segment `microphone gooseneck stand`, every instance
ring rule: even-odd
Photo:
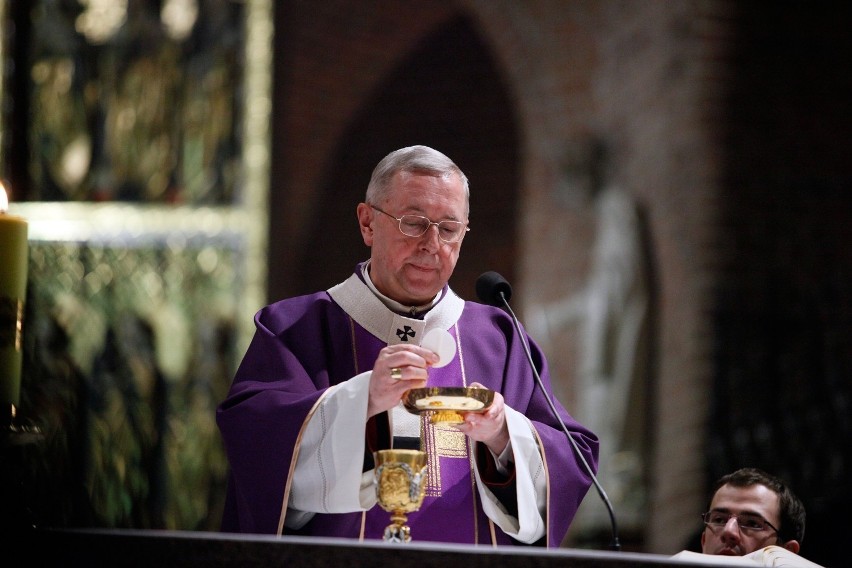
[[[503,277],[494,272],[486,272],[477,280],[476,287],[479,298],[484,302],[497,307],[504,307],[510,316],[517,331],[537,384],[550,408],[551,412],[557,420],[594,485],[607,510],[610,520],[612,535],[610,549],[614,551],[621,551],[618,533],[617,522],[613,507],[605,491],[599,482],[591,467],[565,425],[544,385],[532,359],[531,352],[526,340],[525,334],[520,327],[520,323],[509,304],[508,299],[511,295],[511,286]]]

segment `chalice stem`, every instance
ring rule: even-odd
[[[392,523],[385,530],[384,540],[388,542],[403,543],[409,543],[411,540],[410,527],[406,526],[407,516],[403,512],[395,511],[390,516]]]

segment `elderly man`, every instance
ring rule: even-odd
[[[521,343],[530,339],[517,334],[508,315],[496,308],[462,300],[447,286],[468,229],[469,191],[467,178],[449,158],[429,147],[415,146],[394,151],[377,164],[357,214],[362,239],[371,251],[369,260],[357,266],[352,277],[329,290],[273,303],[256,314],[256,333],[217,416],[231,468],[223,531],[381,539],[389,516],[375,504],[373,451],[413,443],[428,454],[428,481],[423,505],[407,519],[415,540],[497,545],[519,543],[558,547],[591,482],[535,382]],[[461,425],[433,424],[427,417],[408,414],[400,402],[408,390],[427,386],[482,386],[496,393],[487,411],[466,413]],[[597,459],[597,439],[557,404],[559,413],[592,469]],[[434,329],[445,330],[455,343],[451,360],[439,362],[438,354],[420,345],[425,335]],[[529,342],[545,386],[550,389],[547,365],[538,347]]]

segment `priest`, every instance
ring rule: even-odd
[[[469,185],[466,176],[446,155],[425,146],[411,146],[390,153],[376,166],[357,214],[362,238],[370,250],[370,258],[356,267],[350,278],[326,291],[280,301],[263,308],[255,316],[256,331],[227,396],[216,412],[231,471],[222,530],[232,532],[381,539],[390,517],[376,503],[373,451],[410,446],[427,452],[427,492],[420,510],[407,516],[414,540],[489,545],[521,544],[558,547],[592,481],[537,386],[521,343],[527,341],[546,389],[551,390],[546,359],[526,334],[519,336],[505,311],[461,299],[447,286],[469,226]],[[407,391],[427,386],[484,387],[496,393],[487,410],[464,413],[463,423],[432,423],[427,414],[410,414],[401,403]],[[598,439],[556,402],[558,412],[588,464],[596,468]],[[435,328],[452,337],[449,357],[423,345],[423,338]]]

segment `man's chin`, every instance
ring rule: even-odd
[[[429,302],[439,293],[443,286],[433,278],[425,279],[420,279],[410,278],[405,284],[404,288],[411,299],[415,299],[420,303]]]

